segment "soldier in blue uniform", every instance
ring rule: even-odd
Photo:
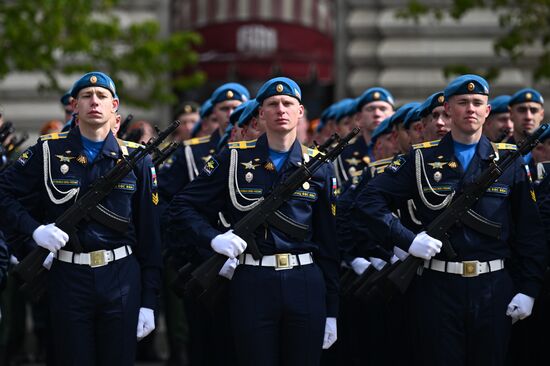
[[[241,133],[236,140],[245,140],[243,141],[256,140],[261,134],[265,133],[265,125],[259,117],[259,109],[260,105],[255,99],[251,99],[243,112],[240,116],[237,123]]]
[[[223,210],[229,222],[235,224],[281,181],[287,177],[315,152],[300,144],[296,138],[296,127],[303,110],[300,87],[288,78],[280,77],[269,80],[261,87],[256,99],[260,105],[260,118],[265,119],[266,133],[256,141],[230,143],[229,148],[214,157],[206,164],[198,178],[174,198],[169,208],[172,224],[182,227],[203,248],[211,249],[228,257],[226,264],[220,273],[231,279],[230,298],[230,316],[239,362],[244,365],[318,365],[322,348],[328,348],[336,339],[336,317],[338,309],[338,249],[336,245],[333,212],[333,181],[331,164],[325,164],[279,210],[295,221],[307,226],[308,234],[304,241],[293,239],[289,234],[267,225],[258,229],[255,236],[257,244],[264,258],[256,262],[249,253],[244,253],[247,243],[230,230],[224,232],[210,223],[208,218]],[[233,274],[236,258],[240,262]]]
[[[159,171],[159,191],[161,202],[169,203],[174,194],[182,189],[199,174],[200,170],[206,161],[217,151],[218,143],[229,122],[229,117],[234,108],[250,98],[248,90],[242,85],[235,83],[227,83],[216,89],[209,100],[212,105],[212,112],[218,124],[218,128],[209,136],[198,137],[184,141],[184,146],[180,148],[170,157]]]
[[[68,132],[41,136],[38,143],[24,152],[13,166],[0,176],[0,206],[3,213],[1,224],[33,237],[36,244],[51,251],[54,257],[53,262],[46,261],[43,266],[50,267],[47,289],[52,326],[56,365],[133,365],[137,338],[142,339],[154,329],[154,314],[160,282],[160,254],[158,224],[155,205],[158,201],[156,175],[150,158],[143,159],[116,187],[102,203],[102,207],[117,221],[108,226],[93,220],[82,222],[70,236],[51,223],[85,192],[91,184],[139,145],[116,139],[111,132],[109,121],[118,107],[114,82],[102,72],[91,72],[83,76],[74,84],[71,92],[76,112],[79,116],[79,125]],[[45,221],[37,221],[17,200],[32,192],[39,192],[36,205],[40,205]],[[77,239],[84,249],[84,253],[74,253],[71,243]]]
[[[433,94],[425,100],[419,108],[419,113],[422,120],[422,129],[423,141],[428,141],[439,140],[449,132],[450,128],[450,119],[444,108],[445,97],[442,91]]]
[[[520,90],[513,94],[509,101],[510,117],[513,123],[513,135],[509,138],[507,142],[512,144],[519,143],[524,140],[526,135],[533,133],[540,125],[544,117],[544,107],[543,109],[544,100],[542,96],[537,90],[530,88],[526,88]],[[534,172],[536,167],[536,163],[532,158],[531,152],[523,157],[531,173]]]
[[[489,101],[491,108],[490,114],[483,127],[483,134],[490,140],[494,142],[502,142],[509,139],[513,133],[514,127],[510,117],[509,103],[511,98],[509,95],[500,95]]]
[[[458,255],[456,262],[449,262],[440,252],[442,243],[423,232],[415,234],[405,227],[392,213],[392,208],[409,199],[414,199],[420,221],[427,226],[460,190],[463,185],[471,183],[489,165],[490,161],[505,154],[516,146],[506,144],[494,146],[480,131],[490,109],[488,102],[489,85],[484,79],[476,75],[463,75],[450,83],[445,90],[445,110],[451,117],[451,132],[440,141],[423,144],[390,165],[384,173],[373,179],[359,195],[357,204],[361,220],[379,242],[389,246],[397,245],[405,252],[425,260],[423,274],[416,278],[411,296],[411,309],[414,323],[413,344],[416,365],[503,365],[512,323],[530,315],[534,300],[539,291],[546,263],[547,252],[539,216],[530,191],[532,187],[521,161],[516,161],[488,191],[472,209],[480,215],[501,224],[501,231],[498,237],[479,232],[463,224],[457,225],[449,232],[449,240]]]

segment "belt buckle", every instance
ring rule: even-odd
[[[275,264],[275,268],[276,270],[280,270],[291,269],[292,267],[291,263],[290,262],[290,254],[288,253],[283,253],[281,254],[275,254],[276,263]]]
[[[463,273],[462,274],[463,277],[475,277],[479,275],[478,271],[478,267],[479,261],[475,260],[477,261],[463,261],[462,264]]]
[[[107,264],[106,251],[104,250],[96,250],[98,251],[91,252],[89,253],[90,257],[90,267],[94,268],[103,266]]]

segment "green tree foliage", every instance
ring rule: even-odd
[[[156,103],[177,103],[176,92],[204,83],[205,74],[192,70],[199,57],[192,47],[201,41],[198,34],[191,32],[178,32],[165,37],[161,36],[158,21],[145,21],[123,27],[114,10],[118,0],[2,0],[0,6],[0,79],[15,71],[39,72],[46,76],[47,83],[40,87],[64,92],[58,83],[59,75],[88,72],[95,70],[106,71],[114,80],[123,102],[148,108]],[[139,87],[131,90],[124,85],[123,80],[136,80]]]
[[[421,16],[430,14],[441,20],[446,14],[457,20],[463,17],[468,11],[476,9],[489,9],[495,11],[498,17],[500,26],[504,33],[495,40],[494,49],[497,55],[506,55],[514,62],[518,62],[526,53],[529,48],[536,48],[540,53],[536,67],[533,71],[533,75],[536,80],[550,79],[550,0],[451,0],[445,3],[450,6],[446,7],[440,5],[435,7],[433,0],[429,6],[424,1],[410,0],[406,8],[398,12],[398,16],[413,19],[418,22]],[[458,65],[452,65],[445,70],[449,73],[462,72],[469,68]],[[498,73],[498,69],[492,68],[485,72],[492,78]]]

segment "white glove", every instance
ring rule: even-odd
[[[513,298],[509,304],[507,308],[506,314],[512,318],[512,323],[514,323],[518,320],[524,319],[531,315],[531,314],[535,299],[534,298],[521,293],[517,293]]]
[[[362,275],[367,268],[371,265],[371,262],[370,262],[364,258],[360,257],[357,257],[352,260],[350,264],[354,272],[358,275]]]
[[[236,258],[229,258],[224,264],[220,271],[219,270],[219,275],[228,279],[231,280],[233,276],[235,270],[238,265],[238,259]]]
[[[66,244],[69,238],[68,234],[56,227],[54,223],[46,225],[42,225],[35,229],[32,235],[35,242],[40,246],[54,253],[61,248]]]
[[[44,261],[42,265],[42,266],[48,270],[50,270],[51,267],[54,259],[54,254],[50,252]]]
[[[220,254],[224,255],[230,258],[236,258],[240,254],[244,252],[248,244],[241,238],[235,234],[233,234],[233,229],[219,235],[212,239],[211,244],[212,249],[216,252]]]
[[[137,339],[138,341],[142,339],[152,332],[155,328],[154,313],[152,309],[141,307],[139,311],[138,323],[137,328]]]
[[[371,263],[375,268],[375,269],[379,271],[383,269],[387,263],[387,262],[379,258],[373,257],[369,257],[369,259]]]
[[[18,258],[13,255],[10,255],[9,263],[14,266],[19,264],[19,262]]]
[[[326,320],[324,336],[323,344],[322,349],[327,349],[331,347],[337,339],[337,323],[336,318],[332,317],[327,317]]]
[[[418,234],[417,234],[410,247],[409,248],[408,252],[414,256],[423,259],[428,260],[434,256],[441,251],[442,243],[441,241],[431,237],[424,231]]]

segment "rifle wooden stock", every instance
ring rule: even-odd
[[[151,152],[179,126],[180,122],[176,120],[166,129],[160,133],[158,137],[149,141],[145,147],[140,147],[136,149],[126,158],[120,159],[117,164],[104,175],[99,178],[90,186],[89,190],[55,220],[56,226],[70,235],[72,234],[70,245],[75,252],[82,252],[83,250],[78,241],[75,230],[78,223],[82,220],[88,217],[89,213],[107,196],[120,180],[122,180],[135,167],[138,162],[146,157]],[[41,247],[37,247],[24,258],[15,268],[13,273],[26,284],[21,288],[24,290],[36,291],[40,283],[43,283],[43,277],[46,273],[42,265],[45,259],[51,253],[46,249]],[[36,293],[30,292],[31,298],[36,297]],[[32,283],[37,280],[39,283]]]
[[[320,152],[308,162],[303,164],[282,183],[276,187],[270,195],[264,198],[260,204],[250,211],[240,220],[233,226],[233,232],[247,242],[247,251],[258,261],[262,256],[254,240],[254,231],[266,222],[269,216],[273,214],[290,196],[320,168],[328,161],[334,160],[343,150],[350,140],[359,133],[359,128],[355,129],[339,141],[337,145],[331,148],[327,146],[325,151],[320,150]],[[214,288],[218,292],[218,286],[216,282],[223,278],[218,275],[221,269],[228,258],[226,256],[216,253],[192,272],[191,278],[186,285],[187,290],[193,293],[198,293],[200,298],[209,303],[214,297],[209,294]]]
[[[504,172],[509,167],[513,164],[516,159],[526,154],[530,151],[539,143],[539,139],[549,128],[549,124],[542,124],[532,135],[528,137],[518,146],[517,150],[509,154],[499,163],[494,160],[487,169],[483,171],[481,175],[477,177],[474,183],[465,187],[463,192],[454,199],[450,205],[427,226],[427,234],[434,238],[441,240],[443,244],[442,250],[448,259],[452,260],[456,258],[456,254],[447,239],[447,231],[452,228],[483,195],[486,191]],[[398,266],[389,274],[387,278],[394,287],[401,293],[405,293],[417,272],[419,267],[423,265],[424,260],[410,255]]]

